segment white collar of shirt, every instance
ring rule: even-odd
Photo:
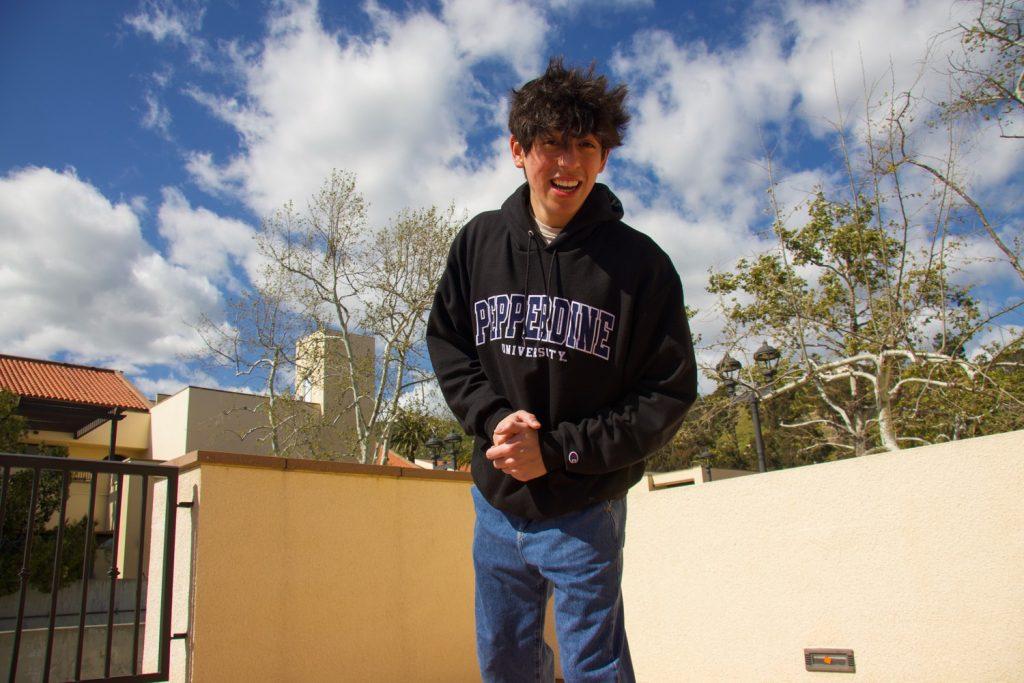
[[[553,228],[543,223],[535,217],[534,218],[538,229],[546,244],[550,244],[561,232],[561,228]]]

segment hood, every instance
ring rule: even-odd
[[[621,202],[605,184],[596,183],[578,212],[546,249],[557,249],[561,251],[573,248],[594,229],[603,223],[621,220],[624,214]],[[537,227],[530,206],[530,192],[528,183],[523,183],[502,205],[501,214],[511,228],[514,244],[523,251],[528,251],[529,232]]]

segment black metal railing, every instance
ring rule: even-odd
[[[157,463],[104,461],[0,453],[2,480],[0,487],[0,545],[3,549],[2,566],[7,569],[17,568],[16,579],[9,576],[4,585],[19,592],[13,631],[8,634],[11,642],[8,681],[26,680],[26,664],[19,675],[19,660],[38,662],[38,651],[24,657],[26,603],[31,578],[38,587],[47,566],[52,566],[49,581],[50,604],[45,645],[38,679],[47,682],[55,678],[77,681],[136,682],[168,680],[171,633],[171,609],[178,468]],[[160,590],[160,624],[146,623],[144,627],[152,634],[155,626],[159,627],[157,665],[156,672],[141,672],[139,653],[142,623],[142,593],[150,485],[154,479],[166,479],[167,492],[165,508],[162,583],[158,586],[149,583],[148,590]],[[102,665],[86,666],[84,657],[96,654],[87,650],[86,631],[97,626],[87,624],[89,584],[94,571],[97,486],[101,474],[110,478],[109,506],[112,510],[109,583]],[[136,572],[130,663],[125,670],[114,670],[115,600],[120,581],[119,552],[125,543],[121,521],[123,505],[127,514],[136,516],[139,537],[137,557],[129,559],[125,553],[125,567],[131,561]],[[75,577],[69,576],[65,555],[81,552],[81,591],[73,662],[61,662],[59,668],[54,661],[58,595],[62,586]],[[80,546],[67,548],[69,491],[71,483],[88,486],[88,502],[84,519],[84,540]],[[140,483],[140,506],[129,508],[123,501],[127,479],[134,476]],[[34,544],[46,543],[47,556],[52,541],[53,561],[42,566]],[[53,675],[53,670],[62,670],[74,675]],[[10,533],[24,528],[24,535]]]

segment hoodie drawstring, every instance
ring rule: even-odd
[[[543,305],[547,313],[544,319],[544,326],[550,325],[551,304],[550,285],[552,276],[558,257],[558,249],[552,249],[552,256],[547,273],[543,280],[545,300]],[[536,235],[533,230],[527,230],[528,240],[526,259],[525,279],[523,289],[524,302],[529,301],[529,279],[531,263],[532,249]],[[525,332],[525,321],[520,330],[520,340],[524,346],[526,345]],[[541,267],[543,267],[542,252],[538,247],[538,256],[541,260]],[[534,340],[533,348],[538,346],[538,340]]]
[[[525,282],[524,280],[523,292],[524,302],[528,301],[529,291],[529,279],[531,260],[531,253],[535,238],[533,230],[528,230],[528,241],[526,259]],[[525,346],[525,339],[524,335],[525,327],[525,323],[520,330],[520,340]]]
[[[545,295],[550,303],[550,283],[556,262],[558,259],[558,253],[557,249],[552,249],[552,256],[547,275],[544,283]]]

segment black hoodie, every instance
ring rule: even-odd
[[[622,205],[606,186],[597,183],[576,215],[551,243],[545,246],[529,207],[529,187],[524,183],[498,210],[482,213],[469,222],[455,238],[428,322],[427,341],[432,363],[447,402],[465,430],[476,438],[471,469],[475,484],[495,508],[530,519],[543,519],[580,509],[593,502],[619,498],[642,477],[645,457],[671,439],[696,396],[697,373],[679,277],[667,255],[648,237],[621,222]],[[498,422],[519,408],[533,413],[541,423],[540,445],[547,474],[524,484],[496,469],[484,455]]]

